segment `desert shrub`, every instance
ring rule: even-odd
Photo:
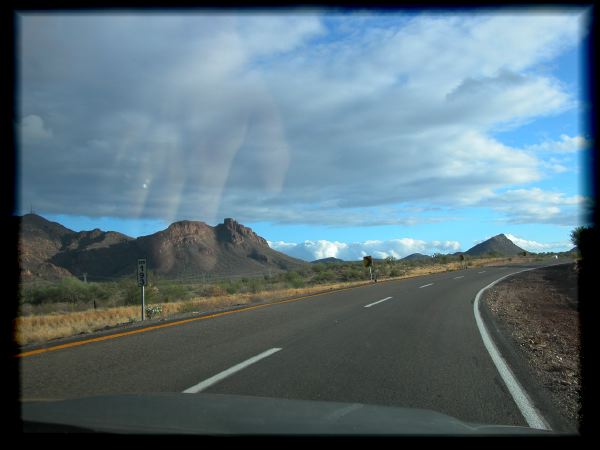
[[[287,284],[293,288],[299,288],[304,287],[305,283],[303,278],[299,272],[295,271],[290,271],[285,273],[285,280]]]
[[[311,270],[315,273],[320,273],[326,270],[326,264],[322,263],[316,263],[311,266]]]
[[[314,282],[320,284],[334,281],[337,277],[336,273],[331,269],[330,269],[319,272],[313,279]]]
[[[136,280],[123,280],[119,283],[118,290],[118,299],[117,303],[127,306],[132,305],[136,305],[141,304],[141,288],[137,284]],[[150,289],[145,289],[145,300],[147,303],[152,296]]]
[[[301,288],[305,286],[305,282],[304,281],[302,278],[297,278],[290,281],[290,283],[291,287],[296,289]]]
[[[241,280],[222,280],[211,287],[207,289],[209,296],[218,296],[228,294],[233,295],[239,292],[242,288],[243,284]]]
[[[440,253],[435,253],[432,258],[436,263],[441,264],[447,264],[449,261],[448,256]]]
[[[222,296],[226,294],[226,288],[221,285],[216,284],[212,284],[204,287],[202,291],[203,296],[207,296],[211,297],[216,296]]]
[[[22,303],[28,303],[34,305],[39,305],[45,303],[87,303],[98,297],[106,298],[109,294],[103,291],[102,287],[94,283],[85,283],[75,278],[65,278],[59,282],[52,284],[26,287],[21,290],[20,299]]]
[[[229,284],[225,286],[225,290],[227,294],[232,295],[237,293],[238,291],[238,286],[235,284]]]
[[[398,277],[402,275],[403,275],[403,271],[396,267],[395,267],[390,270],[389,275],[391,277]]]
[[[313,271],[309,268],[301,268],[303,269],[299,269],[298,272],[301,277],[306,279],[307,278],[311,276],[312,272]]]
[[[341,274],[341,280],[344,281],[353,281],[363,279],[365,278],[365,275],[364,270],[360,269],[361,268],[351,266],[346,266]]]
[[[254,293],[258,293],[266,289],[265,282],[265,281],[259,278],[252,278],[247,281],[245,288],[245,291],[248,292]]]
[[[158,316],[162,314],[163,309],[162,305],[147,305],[145,310],[145,314],[148,319]]]
[[[191,294],[189,289],[182,285],[173,283],[173,284],[158,285],[155,291],[156,297],[156,301],[165,303],[174,301],[183,300],[189,298]]]

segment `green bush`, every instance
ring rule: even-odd
[[[183,285],[174,283],[170,284],[161,285],[157,286],[157,290],[156,301],[166,303],[166,302],[182,300],[189,298],[190,294],[190,289],[183,286]]]
[[[75,278],[65,278],[59,282],[51,285],[35,286],[23,288],[20,297],[22,303],[28,303],[34,305],[38,305],[46,303],[57,303],[61,302],[72,303],[78,303],[89,302],[99,296],[106,297],[107,293],[102,293],[102,289],[94,283],[85,283]]]
[[[305,285],[304,279],[298,278],[290,281],[290,283],[291,287],[296,289],[301,288],[303,288]]]
[[[389,275],[391,277],[398,277],[402,275],[403,274],[401,270],[398,268],[395,267],[390,270]]]
[[[265,281],[259,278],[252,278],[247,281],[245,288],[246,292],[257,293],[264,291],[266,289],[265,282]]]
[[[239,292],[240,290],[241,282],[237,282],[232,280],[229,280],[219,283],[220,288],[228,294],[233,295]]]
[[[290,272],[286,272],[285,277],[284,277],[287,284],[287,285],[292,287],[293,288],[299,288],[304,287],[305,283],[304,279],[302,278],[301,274],[295,271],[288,271]]]
[[[141,289],[134,280],[121,281],[119,288],[121,303],[126,306],[131,305],[136,305],[141,304]],[[152,300],[154,296],[151,291],[151,290],[145,288],[144,295],[146,303]]]
[[[337,277],[337,274],[331,269],[330,269],[319,272],[313,279],[314,282],[320,284],[334,281]]]
[[[353,281],[360,280],[365,278],[365,274],[364,271],[357,267],[347,266],[341,274],[341,277],[340,277],[342,281]]]
[[[326,264],[322,263],[316,263],[311,266],[311,270],[315,273],[320,273],[326,270]]]

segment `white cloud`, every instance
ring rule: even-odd
[[[347,16],[326,17],[309,14],[272,16],[207,14],[203,15],[20,15],[20,109],[35,112],[24,128],[30,136],[52,137],[52,158],[35,145],[23,145],[23,204],[35,199],[38,208],[49,212],[162,218],[165,222],[191,216],[211,223],[232,215],[243,221],[268,216],[270,221],[337,223],[422,223],[434,217],[360,213],[360,208],[385,208],[401,204],[439,206],[475,205],[499,190],[540,180],[543,169],[561,173],[565,164],[540,160],[536,151],[511,147],[490,136],[498,127],[518,124],[574,106],[567,87],[535,69],[579,42],[579,18],[574,14],[550,14]],[[333,253],[335,246],[319,248],[310,252]],[[559,143],[566,148],[577,138],[566,137]],[[556,211],[537,212],[533,217],[556,215]]]
[[[348,261],[359,260],[364,256],[370,255],[379,259],[383,259],[389,256],[399,259],[414,253],[432,254],[437,253],[453,253],[460,250],[460,243],[456,241],[434,241],[430,242],[409,238],[383,240],[371,240],[363,242],[344,243],[344,242],[322,240],[314,241],[307,240],[301,243],[277,242],[268,242],[269,246],[274,249],[295,257],[309,261],[331,257]]]
[[[408,75],[408,83],[427,96],[443,97],[467,77],[491,77],[501,69],[522,72],[541,62],[549,60],[579,40],[580,17],[577,13],[549,14],[505,13],[453,15],[446,14],[432,15],[416,15],[389,33],[371,33],[374,39],[373,45],[355,48],[335,48],[335,53],[345,60],[353,59],[359,66],[370,65],[380,73],[390,74],[389,79],[396,79],[399,72]],[[363,52],[357,55],[351,51]]]
[[[37,115],[28,115],[22,119],[20,126],[21,137],[24,141],[25,144],[32,142],[43,141],[51,138],[53,133],[46,125],[43,119]]]
[[[281,241],[275,242],[268,241],[269,246],[276,250],[294,257],[309,261],[332,257],[341,258],[340,254],[344,253],[348,246],[348,244],[337,242],[333,242],[324,240],[312,241],[307,240],[302,243],[290,243]]]
[[[454,90],[448,94],[447,98],[449,107],[458,113],[468,111],[467,120],[483,129],[492,127],[501,128],[510,125],[515,125],[534,116],[542,116],[551,112],[555,113],[571,106],[568,95],[553,79],[536,76],[528,76],[519,74],[502,69],[498,73],[491,76],[477,79],[467,78]]]
[[[509,190],[492,196],[482,201],[480,205],[490,206],[495,210],[503,213],[507,222],[512,223],[546,223],[550,224],[574,226],[578,224],[582,215],[591,205],[591,200],[580,195],[568,196],[563,193],[545,191],[539,188]]]
[[[525,147],[525,150],[533,152],[567,153],[574,153],[588,148],[591,146],[591,142],[582,136],[576,136],[572,137],[565,134],[560,134],[560,140],[547,140],[541,143],[532,145]]]
[[[242,44],[247,53],[253,56],[270,55],[290,51],[302,45],[308,40],[324,33],[325,29],[318,18],[310,15],[291,16],[277,15],[255,16],[249,15],[237,21],[237,29],[240,35]]]
[[[547,161],[542,161],[541,166],[553,173],[564,173],[570,171],[569,167],[564,164],[563,161],[555,158],[551,158]]]
[[[551,177],[555,174],[572,173],[578,175],[581,170],[579,157],[581,153],[591,147],[592,141],[582,136],[570,136],[566,134],[561,134],[559,140],[553,140],[547,139],[539,143],[523,147],[522,150],[532,157],[539,161],[539,167],[545,172],[546,178]]]
[[[550,252],[558,252],[567,251],[573,248],[573,244],[569,241],[546,243],[541,243],[534,240],[529,240],[517,237],[507,232],[506,237],[510,240],[516,245],[521,248],[528,251],[537,253]]]

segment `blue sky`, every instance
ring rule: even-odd
[[[33,211],[77,231],[96,228],[119,231],[133,237],[155,233],[177,220],[199,220],[214,226],[230,216],[265,238],[273,248],[307,260],[331,256],[355,260],[366,254],[402,257],[415,252],[430,254],[461,251],[501,232],[529,251],[564,251],[573,247],[568,236],[573,228],[583,224],[591,199],[582,182],[588,168],[582,162],[594,144],[585,124],[586,103],[581,76],[585,74],[586,10],[573,8],[551,10],[473,11],[430,13],[415,11],[360,12],[337,14],[319,10],[297,14],[22,14],[19,18],[19,115],[15,123],[19,139],[19,215]]]

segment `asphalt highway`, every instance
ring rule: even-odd
[[[488,424],[528,426],[485,346],[474,316],[473,302],[480,290],[503,276],[523,270],[526,266],[504,266],[448,272],[402,280],[385,282],[210,317],[137,333],[36,354],[23,354],[20,358],[20,395],[23,400],[64,399],[106,394],[172,392],[234,394],[280,398],[345,402],[427,409],[447,414],[463,421]]]

